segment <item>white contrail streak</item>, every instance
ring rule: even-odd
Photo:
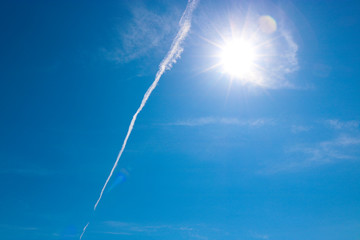
[[[83,231],[81,235],[80,234],[80,239],[81,239],[85,232],[87,227],[88,227],[88,226],[90,222],[88,222],[83,229]]]
[[[188,0],[188,3],[184,12],[179,22],[180,28],[176,36],[173,41],[169,51],[165,57],[159,65],[159,69],[157,73],[154,81],[148,89],[145,94],[139,107],[136,112],[133,116],[128,129],[127,133],[120,151],[107,179],[100,193],[100,195],[94,206],[94,211],[95,211],[101,199],[105,189],[115,170],[118,164],[120,158],[126,146],[129,137],[133,129],[136,120],[138,115],[142,110],[151,94],[156,87],[161,77],[166,70],[170,70],[172,66],[180,56],[183,50],[181,45],[190,30],[192,13],[196,7],[199,0]],[[84,227],[84,228],[80,238],[81,239],[89,223]]]
[[[191,22],[191,17],[192,13],[196,6],[197,0],[189,0],[188,4],[184,13],[180,21],[180,29],[177,34],[174,40],[168,53],[159,66],[159,69],[157,73],[154,81],[148,89],[145,94],[139,108],[133,116],[121,149],[118,155],[114,165],[102,189],[99,197],[94,207],[94,211],[95,210],[102,197],[104,191],[113,173],[117,166],[119,160],[126,146],[129,137],[133,129],[136,120],[138,115],[141,111],[145,105],[152,92],[156,87],[161,77],[165,71],[170,69],[172,65],[180,55],[183,50],[181,44],[187,35],[188,31],[190,30]]]

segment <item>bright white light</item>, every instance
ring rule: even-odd
[[[236,78],[240,78],[243,79],[249,76],[255,69],[256,54],[254,46],[250,42],[239,39],[237,39],[228,43],[222,48],[221,59],[221,63],[225,72]]]

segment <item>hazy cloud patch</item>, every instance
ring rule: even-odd
[[[54,174],[54,172],[47,169],[41,168],[3,168],[1,169],[0,170],[0,174],[9,174],[13,175],[30,176],[38,176],[42,177],[49,176]]]
[[[310,131],[311,127],[307,126],[299,125],[292,125],[291,128],[291,132],[295,134],[303,132],[307,132]]]
[[[171,123],[166,124],[166,125],[175,126],[180,126],[193,127],[209,125],[214,125],[218,124],[223,125],[234,125],[246,127],[260,127],[268,124],[272,124],[275,122],[271,119],[262,119],[244,120],[236,118],[230,118],[210,117],[203,117],[199,118],[195,118],[186,120],[182,120]]]
[[[260,173],[271,174],[282,172],[296,171],[311,167],[320,166],[326,164],[334,164],[340,161],[351,161],[358,160],[359,151],[360,147],[360,136],[348,136],[340,136],[331,140],[323,141],[311,144],[301,144],[292,147],[288,149],[284,152],[285,161],[280,161],[279,163],[267,168],[260,171]]]
[[[116,40],[116,46],[112,48],[104,48],[102,49],[107,59],[120,63],[125,63],[145,55],[152,49],[160,48],[160,51],[169,47],[166,44],[166,48],[161,48],[164,43],[171,43],[171,40],[174,36],[178,27],[178,20],[181,15],[181,11],[174,7],[162,14],[155,13],[144,6],[138,6],[130,8],[131,15],[132,17],[129,23],[123,28],[118,28],[118,40]]]
[[[251,232],[251,237],[255,239],[260,239],[265,240],[269,239],[269,236],[265,234],[260,234],[256,232]]]
[[[350,121],[335,119],[329,119],[325,120],[311,121],[311,127],[293,124],[290,129],[293,134],[311,131],[317,132],[313,135],[306,135],[301,138],[301,142],[294,142],[292,145],[284,146],[283,156],[278,156],[282,160],[260,171],[260,173],[274,173],[291,171],[295,171],[311,167],[319,166],[327,164],[335,164],[344,161],[355,161],[359,160],[360,148],[360,136],[359,125],[360,121],[356,120],[350,120]],[[321,139],[317,138],[322,136],[328,136]]]
[[[360,121],[353,120],[349,121],[343,121],[336,119],[328,119],[330,120],[325,120],[325,124],[326,124],[332,128],[337,130],[348,129],[355,129],[359,128],[360,122]]]
[[[189,225],[185,224],[145,224],[131,223],[116,221],[106,221],[101,224],[100,228],[105,229],[105,231],[95,231],[100,234],[123,235],[140,235],[147,236],[154,235],[158,236],[161,235],[182,234],[194,239],[207,239],[207,237],[199,232],[204,226],[200,224]]]

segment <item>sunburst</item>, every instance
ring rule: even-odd
[[[225,44],[221,49],[220,58],[220,62],[222,66],[224,72],[229,74],[235,78],[244,79],[249,78],[252,73],[256,70],[256,64],[257,56],[256,49],[251,41],[247,41],[242,39],[237,39],[235,38]]]

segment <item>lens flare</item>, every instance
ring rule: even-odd
[[[259,27],[261,31],[267,34],[271,34],[275,32],[277,29],[277,24],[275,20],[271,16],[265,15],[266,16],[261,16],[259,19]]]
[[[127,170],[123,168],[116,174],[116,175],[113,182],[110,187],[109,187],[107,191],[108,193],[114,189],[115,187],[124,182],[127,180],[129,174]]]

